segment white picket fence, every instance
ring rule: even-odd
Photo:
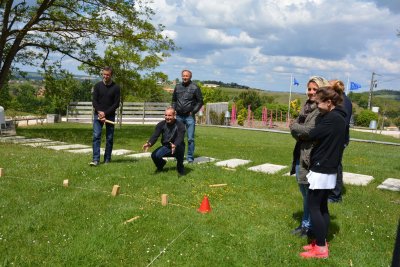
[[[167,107],[170,106],[170,103],[156,102],[126,102],[121,104],[119,108],[116,112],[117,116],[116,120],[118,123],[129,124],[154,124],[164,119],[164,112]],[[91,102],[71,102],[67,109],[67,114],[66,118],[67,122],[92,123],[93,119],[93,108]]]

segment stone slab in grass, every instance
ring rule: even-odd
[[[90,146],[79,144],[68,144],[70,145],[66,144],[68,145],[63,145],[49,146],[45,147],[47,148],[55,150],[64,150],[77,149],[90,148]]]
[[[280,171],[281,170],[286,168],[287,166],[271,164],[267,163],[265,164],[249,167],[248,170],[259,172],[261,172],[269,174],[273,174]]]
[[[125,155],[125,157],[136,158],[147,158],[151,157],[151,152],[142,152],[144,153],[139,153],[127,155]]]
[[[400,179],[392,178],[387,178],[382,184],[377,187],[378,189],[382,189],[394,191],[400,191]]]
[[[91,153],[93,152],[92,148],[85,148],[83,149],[79,149],[65,150],[68,152],[80,154],[86,154]],[[117,149],[119,150],[114,150],[112,151],[112,155],[116,156],[123,155],[134,152],[130,150],[121,149]],[[105,150],[106,149],[102,148],[101,147],[100,152],[104,156]]]
[[[343,180],[344,184],[355,185],[365,186],[369,183],[374,179],[372,176],[360,174],[353,173],[343,172]]]
[[[82,149],[78,149],[66,150],[67,152],[79,154],[87,154],[92,153],[93,149],[92,151],[92,148],[86,148]],[[104,153],[104,149],[100,149],[100,153]]]
[[[250,160],[236,159],[230,159],[228,160],[220,161],[214,164],[217,166],[220,166],[230,168],[235,168],[239,166],[247,164],[251,162]]]
[[[52,146],[61,145],[65,145],[68,143],[57,141],[52,141],[50,142],[45,142],[29,143],[25,143],[21,145],[24,145],[34,147],[41,147]]]
[[[112,151],[112,155],[117,155],[115,156],[130,154],[130,153],[134,153],[134,151],[125,149],[117,149]]]
[[[42,143],[49,142],[53,141],[49,139],[37,138],[22,138],[14,140],[13,139],[13,143],[27,144],[28,143]]]
[[[290,172],[283,174],[283,176],[295,176],[295,174],[290,175]]]
[[[2,137],[0,138],[0,142],[5,142],[3,143],[9,142],[13,142],[15,140],[21,139],[25,139],[25,137],[23,136],[5,136],[7,137]]]
[[[193,163],[199,164],[204,163],[213,162],[217,159],[214,158],[202,156],[203,157],[198,157],[194,159]]]

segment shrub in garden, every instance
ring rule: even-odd
[[[375,120],[377,121],[378,119],[378,115],[370,110],[362,110],[356,117],[356,125],[359,126],[365,127],[369,127],[370,121]]]

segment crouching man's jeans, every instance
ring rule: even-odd
[[[163,146],[159,147],[154,151],[152,152],[151,157],[153,161],[156,166],[158,171],[161,171],[166,163],[166,161],[162,158],[165,157],[175,157],[177,161],[177,169],[178,173],[183,173],[184,169],[183,162],[184,159],[185,145],[183,142],[182,144],[176,147],[175,150],[174,154],[171,154],[171,148],[168,146]]]

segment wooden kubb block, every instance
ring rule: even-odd
[[[1,178],[4,174],[4,169],[2,168],[0,168],[0,176]]]
[[[118,195],[120,190],[120,186],[118,185],[114,185],[112,191],[112,196],[117,196]]]
[[[162,194],[161,197],[161,202],[162,206],[167,206],[168,204],[168,195],[166,194]]]

